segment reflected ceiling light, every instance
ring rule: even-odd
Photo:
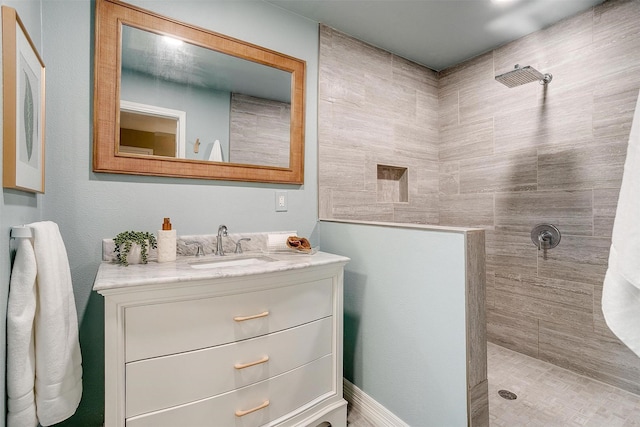
[[[168,36],[164,35],[166,36],[162,36],[163,41],[168,45],[173,46],[179,46],[183,44],[183,41],[175,38],[173,37]]]
[[[491,0],[491,3],[498,5],[504,5],[512,3],[515,3],[521,0]]]

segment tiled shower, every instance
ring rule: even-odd
[[[632,117],[640,85],[640,0],[611,0],[564,21],[438,73],[361,42],[327,27],[321,27],[320,45],[319,166],[320,218],[423,223],[456,226],[479,226],[486,230],[487,274],[487,323],[489,341],[640,394],[640,360],[607,329],[601,310],[602,284],[607,264],[613,222]],[[530,65],[554,78],[548,86],[533,83],[510,89],[494,81],[494,77],[513,68],[515,64]],[[562,234],[561,244],[544,254],[531,241],[531,228],[544,221],[556,225]]]

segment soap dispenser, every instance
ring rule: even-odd
[[[157,249],[158,256],[157,261],[160,263],[174,261],[176,260],[176,230],[172,229],[170,218],[164,218],[164,221],[162,225],[162,230],[158,230]]]

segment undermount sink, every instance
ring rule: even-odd
[[[276,260],[265,256],[250,256],[252,257],[247,257],[227,259],[210,259],[210,260],[194,262],[190,264],[192,268],[199,269],[205,269],[229,267],[234,267],[258,265],[275,261]]]

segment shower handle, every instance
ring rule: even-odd
[[[544,251],[555,248],[560,242],[561,236],[560,232],[557,227],[551,224],[547,223],[537,224],[532,230],[531,233],[531,239],[534,244],[540,250],[544,250]]]
[[[543,231],[538,235],[538,250],[545,249],[545,250],[550,248],[552,239],[552,234],[548,231]]]

